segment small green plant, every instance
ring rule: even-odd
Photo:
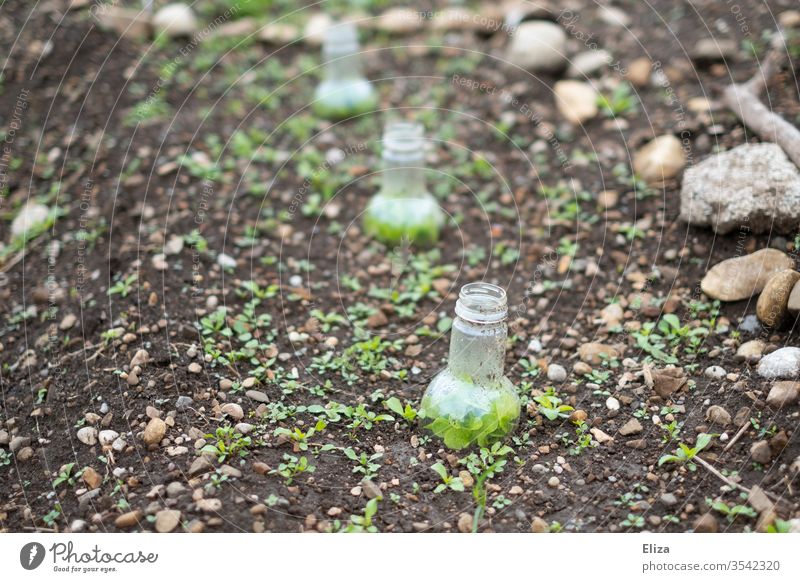
[[[107,292],[109,296],[119,294],[122,298],[126,298],[129,295],[138,279],[138,274],[134,273],[124,278],[121,277],[117,279],[114,285],[109,288]]]
[[[631,513],[629,513],[624,521],[622,521],[620,525],[624,527],[635,528],[640,529],[645,526],[645,520],[643,516]]]
[[[201,450],[201,452],[215,454],[220,463],[237,457],[242,458],[248,455],[248,449],[252,444],[252,438],[236,431],[234,427],[229,426],[217,428],[215,432],[204,435],[206,439],[216,441],[215,443],[207,443]]]
[[[706,502],[710,508],[726,516],[729,522],[735,521],[737,517],[742,516],[750,518],[757,517],[757,512],[749,506],[745,505],[738,505],[730,506],[722,500],[717,500],[715,501],[710,498],[706,498]]]
[[[577,421],[575,431],[576,436],[575,440],[570,443],[572,445],[568,450],[569,454],[573,456],[577,456],[587,449],[597,447],[597,442],[593,440],[590,432],[589,431],[589,425],[583,421]]]
[[[635,112],[638,108],[639,102],[630,84],[626,82],[620,82],[609,95],[598,95],[597,104],[603,113],[609,118],[613,118]]]
[[[673,421],[668,424],[661,424],[660,426],[664,433],[662,436],[662,443],[668,443],[677,440],[683,427],[682,423],[678,423],[677,421]]]
[[[791,530],[791,523],[788,521],[779,519],[775,519],[775,521],[767,527],[767,533],[789,533]]]
[[[73,473],[75,462],[66,464],[60,469],[59,475],[53,480],[52,486],[55,488],[64,483],[66,483],[70,486],[74,485],[77,478],[79,478],[82,472]]]
[[[395,397],[392,397],[384,401],[384,405],[390,410],[406,420],[409,423],[413,423],[418,415],[418,411],[407,402],[404,407],[399,399]]]
[[[562,404],[562,400],[557,396],[554,390],[550,387],[544,394],[534,397],[533,400],[538,404],[537,411],[551,421],[568,418],[569,414],[574,408],[570,406]]]
[[[324,419],[318,419],[316,424],[305,432],[298,427],[291,429],[279,427],[274,430],[273,435],[277,437],[282,436],[294,444],[296,450],[307,451],[309,447],[309,440],[316,434],[322,431],[328,426]]]
[[[377,512],[379,499],[375,498],[368,501],[365,507],[363,515],[351,515],[349,524],[343,529],[338,529],[343,533],[376,533],[378,530],[372,521]],[[334,529],[342,528],[338,521],[334,523]]]
[[[228,475],[220,473],[220,470],[216,470],[210,477],[210,482],[213,487],[217,489],[221,489],[222,485],[229,479]]]
[[[304,456],[299,458],[288,454],[283,454],[283,462],[279,464],[278,468],[271,471],[271,474],[276,474],[284,478],[286,486],[291,485],[295,478],[299,475],[305,473],[312,473],[316,470],[315,466],[309,464],[308,459]]]
[[[323,333],[327,333],[334,329],[336,329],[341,325],[346,325],[348,320],[343,316],[334,312],[326,313],[318,309],[315,309],[310,312],[311,316],[317,319],[320,325],[320,329]]]
[[[674,451],[674,454],[663,455],[658,462],[658,467],[666,463],[671,462],[686,464],[690,471],[696,471],[696,466],[692,461],[697,455],[711,443],[714,435],[705,433],[700,433],[697,438],[696,443],[694,447],[690,447],[683,443],[679,443],[679,448]]]
[[[4,449],[0,449],[0,467],[10,465],[12,461],[12,457],[10,453],[6,452]]]
[[[460,477],[450,475],[445,467],[440,461],[431,466],[431,469],[439,475],[442,480],[442,483],[438,484],[434,491],[435,493],[439,493],[448,489],[459,492],[464,492],[464,485]]]
[[[478,453],[472,453],[459,460],[459,463],[465,465],[475,481],[472,492],[476,507],[473,517],[472,526],[472,531],[477,532],[480,521],[485,513],[487,500],[487,481],[503,471],[508,461],[505,457],[514,452],[512,448],[501,443],[496,443],[489,448],[482,447]]]
[[[356,462],[356,466],[352,470],[353,473],[361,473],[364,479],[371,479],[376,476],[381,465],[375,461],[383,457],[383,453],[375,453],[371,455],[367,455],[364,451],[359,456],[351,447],[343,448],[343,452],[348,459]]]

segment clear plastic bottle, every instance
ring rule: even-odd
[[[456,317],[452,326],[448,367],[435,376],[427,388],[421,403],[422,427],[442,439],[447,447],[456,450],[474,445],[485,446],[501,440],[515,430],[520,415],[521,405],[515,386],[504,374],[505,343],[507,336],[506,318],[508,312],[506,294],[502,288],[488,283],[477,282],[462,286],[456,306]]]
[[[443,211],[427,188],[424,175],[424,130],[421,124],[408,122],[394,122],[385,127],[382,143],[384,168],[380,190],[371,199],[364,215],[364,228],[368,234],[387,244],[400,244],[407,241],[423,246],[436,242],[445,221]]]
[[[325,33],[322,55],[325,62],[323,80],[316,89],[314,107],[317,114],[328,119],[343,119],[375,109],[377,105],[377,98],[373,85],[362,75],[359,50],[360,51],[357,29],[352,22],[343,22],[330,26]]]

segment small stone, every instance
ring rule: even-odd
[[[707,409],[705,417],[713,424],[720,426],[726,426],[730,424],[732,420],[731,415],[722,407],[714,404]]]
[[[757,339],[755,340],[751,340],[742,344],[737,350],[736,355],[736,359],[740,361],[744,361],[748,363],[757,363],[761,358],[766,347],[766,343],[761,340]]]
[[[212,498],[205,499],[200,499],[195,502],[199,510],[208,513],[215,513],[219,512],[222,508],[222,502],[220,499]]]
[[[594,365],[599,364],[606,360],[618,359],[622,355],[620,350],[616,347],[594,342],[583,343],[579,348],[578,354],[581,361]]]
[[[84,444],[92,446],[96,444],[97,440],[98,432],[96,428],[92,427],[83,427],[77,431],[77,436],[78,440]]]
[[[620,401],[613,397],[609,397],[606,401],[606,408],[613,411],[618,411],[620,408]]]
[[[11,233],[12,237],[20,237],[24,236],[26,232],[32,231],[37,227],[43,224],[48,220],[50,213],[49,207],[35,203],[28,203],[18,212],[11,225]]]
[[[718,530],[718,524],[716,518],[710,513],[705,513],[696,519],[693,526],[693,531],[696,533],[716,533]]]
[[[614,441],[613,437],[612,437],[596,427],[590,428],[590,432],[594,437],[599,444],[613,443]]]
[[[569,420],[574,423],[579,422],[583,422],[588,418],[588,414],[583,409],[578,409],[570,412]]]
[[[553,88],[557,108],[569,123],[580,125],[596,116],[598,112],[597,93],[593,87],[587,83],[573,80],[558,81]]]
[[[762,249],[751,254],[722,261],[710,269],[701,282],[701,289],[707,296],[724,301],[737,301],[749,298],[754,295],[762,292],[768,282],[774,274],[793,267],[795,262],[784,252],[774,249]]]
[[[660,496],[660,502],[666,506],[671,507],[677,505],[678,501],[677,497],[672,493],[665,493]]]
[[[570,64],[566,73],[568,77],[581,79],[591,76],[610,64],[613,60],[612,56],[605,50],[591,50],[577,54],[571,59]]]
[[[212,462],[206,457],[204,456],[198,456],[192,463],[187,474],[191,477],[206,473],[214,469]]]
[[[62,320],[59,325],[59,329],[62,331],[66,331],[70,329],[75,325],[77,321],[77,317],[73,314],[67,314]]]
[[[143,349],[138,349],[131,360],[129,366],[132,369],[138,366],[144,366],[149,360],[149,353]]]
[[[534,21],[525,21],[516,28],[508,49],[506,57],[509,62],[521,68],[535,72],[556,73],[564,69],[567,62],[566,53],[566,45],[567,39],[565,31],[559,26],[549,21]]]
[[[246,390],[245,395],[250,399],[260,403],[265,403],[269,402],[269,398],[268,398],[267,394],[261,391],[253,390]]]
[[[239,404],[233,403],[226,403],[220,408],[221,412],[229,416],[235,420],[240,420],[244,417],[244,413],[242,408]]]
[[[627,79],[634,85],[641,88],[646,87],[649,83],[652,72],[653,65],[649,58],[645,57],[640,57],[633,61],[628,66]]]
[[[767,440],[756,441],[751,447],[750,452],[751,458],[754,462],[765,465],[771,461],[772,457],[772,452]]]
[[[381,310],[377,310],[376,312],[368,317],[366,323],[368,327],[374,329],[382,327],[388,324],[388,319],[385,314]]]
[[[788,310],[794,312],[800,312],[800,281],[794,284],[794,286],[790,295],[787,305]]]
[[[474,477],[468,472],[470,471],[462,470],[459,473],[459,477],[466,488],[471,488],[474,484]]]
[[[155,530],[160,533],[167,533],[171,532],[179,525],[181,517],[181,511],[172,509],[164,509],[156,513],[155,526]]]
[[[800,382],[794,381],[780,381],[773,384],[766,399],[767,404],[774,408],[779,409],[792,404],[797,401],[800,394]]]
[[[645,450],[647,447],[647,441],[644,439],[636,439],[625,442],[626,446],[633,449],[638,450]]]
[[[619,429],[619,435],[627,436],[640,433],[644,429],[637,418],[631,418],[628,422]]]
[[[560,481],[558,477],[554,476],[553,476],[549,478],[548,482],[548,486],[552,488],[556,488],[560,485]]]
[[[159,418],[152,418],[145,427],[143,435],[143,439],[146,445],[151,446],[159,444],[166,434],[167,426],[165,422]]]
[[[157,11],[154,16],[152,22],[153,27],[157,33],[163,33],[168,37],[174,38],[183,37],[188,37],[194,34],[198,31],[198,25],[197,20],[190,6],[180,3],[173,3],[165,6]]]
[[[191,362],[188,367],[188,371],[193,374],[199,374],[201,373],[203,369],[201,365],[200,364],[196,362]]]
[[[370,480],[365,480],[361,482],[362,489],[367,498],[372,499],[382,499],[383,494],[379,486]]]
[[[549,364],[547,372],[547,377],[549,381],[559,383],[564,382],[567,378],[567,373],[566,369],[562,366],[558,364]]]
[[[760,321],[767,327],[772,327],[780,324],[787,314],[789,299],[795,285],[800,279],[800,273],[793,270],[787,269],[774,274],[768,281],[758,299],[756,307],[756,313]]]
[[[133,510],[120,515],[115,519],[115,526],[122,529],[129,528],[138,524],[142,517],[142,513],[141,510]]]
[[[173,481],[168,484],[166,488],[166,493],[169,498],[175,498],[180,496],[186,491],[186,487],[182,483],[178,481]]]
[[[31,441],[30,437],[16,436],[10,439],[9,448],[12,453],[16,453],[21,450],[21,449],[30,445]]]
[[[727,373],[725,369],[721,367],[716,365],[712,365],[705,369],[704,374],[707,378],[715,380],[720,380],[724,379]]]
[[[611,303],[601,310],[600,315],[601,320],[610,328],[612,328],[620,326],[624,316],[624,311],[619,303]]]
[[[236,259],[224,253],[220,253],[217,258],[217,264],[221,266],[222,268],[227,270],[236,268]]]
[[[705,64],[729,60],[736,56],[737,50],[737,45],[735,41],[725,39],[713,38],[703,38],[698,41],[691,53],[692,60],[699,64]]]
[[[789,379],[796,378],[800,372],[800,348],[792,347],[783,347],[765,356],[760,360],[757,370],[759,375],[764,378],[773,379]]]
[[[473,516],[469,514],[465,513],[460,513],[457,524],[458,530],[462,533],[471,533],[472,529]]]
[[[654,139],[644,146],[633,157],[633,169],[637,175],[649,184],[658,184],[676,177],[685,166],[686,160],[681,141],[672,134],[667,134]]]
[[[547,522],[541,518],[537,516],[531,520],[531,533],[549,533],[549,526]]]
[[[103,478],[94,468],[90,467],[87,467],[83,469],[82,477],[83,480],[91,490],[96,489],[102,484]]]
[[[192,398],[188,396],[182,395],[177,398],[175,407],[179,411],[184,411],[193,405],[194,402]]]

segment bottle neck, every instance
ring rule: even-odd
[[[363,77],[359,53],[331,51],[325,55],[326,59],[324,70],[324,79],[328,81],[349,81]]]
[[[507,326],[505,320],[489,323],[474,323],[456,316],[452,326],[448,364],[450,371],[455,377],[481,385],[493,385],[500,381],[504,376],[505,345],[507,337]]]

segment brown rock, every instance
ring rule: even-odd
[[[628,80],[637,87],[645,87],[648,85],[652,70],[652,62],[646,57],[641,57],[629,63],[627,76]]]
[[[771,277],[778,272],[794,267],[794,261],[782,251],[770,248],[760,250],[748,255],[724,260],[710,269],[701,282],[701,289],[707,296],[724,301],[737,301],[746,299],[762,291]]]
[[[705,513],[696,519],[693,526],[693,531],[696,533],[716,533],[718,530],[718,524],[716,518],[710,513]]]
[[[777,409],[793,404],[797,400],[800,395],[800,382],[794,381],[779,381],[772,386],[766,400],[768,405]]]
[[[549,527],[548,522],[537,516],[532,519],[531,524],[531,533],[549,533]]]
[[[142,511],[137,509],[123,514],[118,516],[115,520],[115,526],[119,528],[129,528],[134,526],[138,524],[142,517]]]
[[[181,513],[179,510],[169,509],[165,509],[156,513],[155,528],[158,533],[167,533],[171,532],[179,525],[181,517]]]
[[[750,449],[750,454],[753,461],[763,465],[769,463],[772,457],[772,452],[768,442],[765,440],[754,442]]]
[[[457,522],[458,530],[462,533],[470,533],[472,530],[472,524],[473,518],[470,514],[466,513],[461,513]]]
[[[800,312],[800,282],[794,284],[794,286],[790,294],[787,306],[788,309],[793,312]]]
[[[145,428],[143,435],[143,439],[146,445],[151,446],[159,444],[166,434],[167,427],[165,422],[159,418],[152,418]]]
[[[380,309],[367,318],[367,326],[374,329],[382,327],[388,324],[388,319],[384,313]]]
[[[96,470],[91,467],[87,466],[84,470],[82,474],[82,478],[89,488],[93,490],[98,488],[102,483],[103,478]]]
[[[614,442],[614,438],[607,434],[598,428],[595,427],[590,429],[590,432],[597,442],[601,444],[609,444]]]
[[[600,364],[605,360],[617,359],[621,357],[622,351],[617,347],[595,342],[589,342],[581,345],[578,351],[581,361],[594,365]]]
[[[647,448],[647,441],[644,439],[636,439],[625,442],[625,444],[630,448],[637,450],[643,450]]]
[[[732,420],[731,416],[723,407],[716,405],[711,405],[706,412],[706,419],[708,420],[713,424],[721,426],[726,426],[730,424]]]
[[[213,464],[207,457],[203,456],[198,456],[192,463],[187,474],[191,477],[206,473],[213,470]]]
[[[640,433],[643,429],[641,423],[635,418],[631,418],[628,422],[619,429],[619,435],[627,436]]]
[[[651,374],[654,391],[662,398],[667,399],[687,384],[688,379],[681,368],[666,368],[661,370],[652,370]]]
[[[793,270],[787,269],[774,274],[768,281],[758,299],[756,307],[756,313],[760,321],[769,327],[780,324],[787,314],[790,295],[795,285],[800,278],[800,273]]]
[[[686,160],[681,141],[671,133],[656,138],[643,147],[634,155],[633,166],[635,173],[649,184],[658,184],[675,177],[684,168]]]

